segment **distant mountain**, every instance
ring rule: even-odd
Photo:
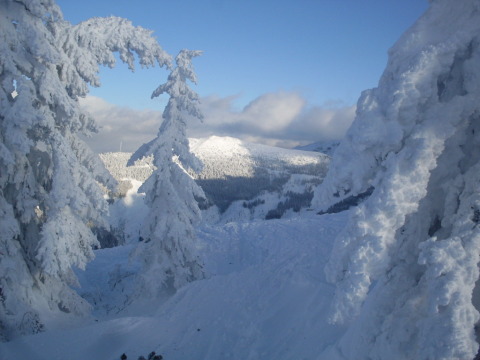
[[[192,174],[207,196],[207,203],[202,205],[203,210],[208,210],[211,214],[213,206],[216,210],[217,215],[212,215],[215,219],[270,218],[278,218],[290,209],[295,211],[308,206],[313,195],[313,187],[320,183],[326,173],[330,158],[324,154],[307,151],[286,149],[245,142],[235,138],[214,136],[203,139],[190,139],[190,149],[204,164],[201,174]],[[138,160],[132,168],[126,166],[130,153],[104,153],[101,157],[107,168],[117,180],[132,179],[143,182],[154,170],[150,159]]]
[[[330,158],[323,154],[297,150],[293,150],[245,142],[235,138],[214,136],[204,139],[191,139],[191,150],[204,164],[204,170],[196,177],[198,183],[204,190],[207,196],[219,209],[222,214],[236,201],[242,200],[242,207],[249,208],[248,214],[254,209],[268,203],[264,197],[268,194],[276,194],[275,206],[282,200],[281,192],[293,190],[297,193],[304,193],[314,184],[320,183],[326,172]],[[301,190],[296,186],[290,183],[294,177],[301,186]],[[285,189],[285,185],[293,187],[289,190]],[[306,199],[305,204],[309,203],[310,199]]]
[[[334,152],[340,143],[340,141],[319,141],[321,142],[317,142],[303,146],[298,146],[294,148],[297,150],[310,151],[323,153],[327,155],[332,156]]]

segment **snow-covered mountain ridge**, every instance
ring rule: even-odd
[[[271,173],[276,171],[281,172],[292,172],[310,175],[315,175],[325,170],[325,164],[327,157],[321,154],[317,154],[307,151],[293,150],[246,142],[236,138],[212,136],[204,139],[190,139],[190,144],[191,150],[204,164],[204,168],[197,178],[202,179],[211,179],[233,177],[253,177],[262,169]]]
[[[319,184],[325,175],[328,167],[329,157],[323,154],[305,151],[286,149],[264,145],[245,142],[235,138],[213,136],[206,139],[191,139],[191,150],[204,164],[203,170],[197,177],[197,183],[202,187],[210,201],[218,207],[221,214],[229,210],[231,214],[226,216],[229,220],[252,218],[278,217],[283,215],[285,208],[274,214],[270,212],[276,210],[282,201],[286,201],[294,194],[300,194],[311,193],[312,187]],[[296,206],[309,206],[311,195],[305,200],[301,200],[303,204]],[[289,185],[293,181],[295,185]]]
[[[288,149],[246,142],[236,138],[228,137],[210,136],[212,137],[199,139],[189,138],[191,151],[203,162],[204,166],[202,172],[194,177],[201,179],[224,179],[230,177],[253,177],[260,167],[270,172],[275,171],[283,172],[288,171],[309,175],[317,175],[324,172],[329,158],[323,154],[316,154],[311,152],[319,150]],[[132,154],[127,152],[110,152],[100,154],[100,157],[109,171],[117,180],[130,179],[145,181],[152,172],[153,166],[149,157],[136,162],[134,166],[125,166],[128,160]],[[315,149],[318,143],[314,143]]]
[[[246,142],[236,138],[212,136],[204,139],[190,139],[190,150],[203,162],[203,170],[198,174],[192,174],[205,193],[210,205],[216,205],[222,214],[235,202],[239,201],[234,211],[235,215],[230,216],[243,218],[251,216],[255,208],[263,207],[257,217],[265,217],[269,212],[278,208],[280,202],[289,200],[295,193],[307,198],[301,200],[303,205],[294,204],[282,206],[286,208],[296,208],[308,205],[313,187],[321,182],[328,168],[329,159],[327,155],[315,152],[287,149]],[[154,169],[151,157],[136,161],[135,165],[130,167],[126,166],[131,153],[106,153],[100,155],[107,168],[118,181],[123,182],[122,186],[126,192],[129,186],[125,186],[125,180],[132,179],[143,182],[147,179]],[[270,213],[271,217],[280,217],[286,209],[281,209],[274,214]]]
[[[332,156],[336,149],[339,145],[341,141],[318,141],[320,142],[316,142],[302,146],[298,146],[294,148],[297,150],[308,151],[312,151],[322,153],[327,155]]]

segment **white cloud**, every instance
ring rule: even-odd
[[[291,137],[299,140],[308,139],[312,139],[312,136],[319,140],[332,140],[341,139],[350,126],[355,116],[356,106],[330,107],[323,107],[315,106],[305,111],[302,115],[298,117],[292,122],[287,130],[291,135]]]
[[[157,134],[161,121],[161,112],[152,110],[136,110],[126,107],[113,105],[98,97],[89,96],[80,100],[81,105],[90,112],[96,120],[100,128],[99,133],[86,140],[95,152],[100,152],[119,151],[119,150],[131,152],[135,151],[140,145],[151,140]]]
[[[240,121],[245,124],[249,124],[253,128],[257,128],[261,131],[266,132],[281,131],[290,125],[295,118],[299,116],[305,105],[305,100],[295,93],[287,93],[282,92],[278,93],[271,93],[260,96],[246,106],[240,115]]]
[[[206,137],[212,135],[237,137],[249,141],[286,147],[291,147],[316,141],[341,139],[353,120],[355,113],[355,107],[338,104],[327,104],[323,107],[319,106],[309,106],[304,98],[295,92],[277,92],[262,95],[241,109],[235,109],[236,96],[232,96],[223,98],[212,95],[201,99],[201,107],[206,119],[201,124],[198,119],[189,119],[188,135],[192,137]],[[99,152],[112,151],[118,151],[121,143],[122,151],[134,151],[142,144],[152,139],[156,134],[160,125],[161,117],[161,112],[150,110],[136,110],[110,104],[99,98],[89,96],[81,101],[82,105],[92,114],[102,128],[100,133],[87,140],[94,150]]]
[[[213,134],[237,137],[246,140],[287,147],[323,140],[334,140],[342,138],[353,120],[355,115],[355,106],[346,106],[339,103],[330,103],[323,106],[309,106],[304,98],[294,92],[280,92],[265,94],[259,97],[240,110],[234,110],[235,97],[221,98],[214,96],[202,98],[202,110],[205,116],[204,124],[194,120],[189,123],[189,136],[205,137]]]

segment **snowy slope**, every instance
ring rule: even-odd
[[[340,142],[338,141],[319,141],[321,142],[316,142],[308,145],[300,146],[295,147],[295,149],[305,151],[310,151],[319,152],[327,155],[332,156],[338,146],[339,146]]]
[[[204,139],[190,139],[190,149],[204,164],[204,170],[196,177],[203,180],[216,179],[224,179],[232,177],[253,177],[262,170],[272,175],[285,172],[312,175],[324,175],[329,158],[321,154],[313,154],[309,151],[293,150],[246,142],[236,138],[212,136]],[[136,162],[134,166],[125,166],[132,153],[117,152],[99,154],[102,160],[107,168],[118,181],[128,177],[143,182],[151,173],[153,167],[150,157]]]
[[[237,218],[249,219],[251,214],[253,218],[264,218],[268,211],[276,208],[280,202],[286,198],[286,193],[290,190],[287,183],[295,177],[303,179],[303,189],[297,193],[311,192],[312,186],[319,184],[325,175],[329,164],[329,157],[323,154],[297,150],[292,150],[245,142],[235,138],[213,136],[206,139],[191,139],[191,150],[204,164],[203,170],[197,177],[197,181],[204,190],[210,200],[223,212],[236,201],[241,200],[230,212],[237,214],[226,216],[232,220]],[[259,205],[263,205],[258,214],[254,214],[253,203],[255,208]],[[243,200],[252,200],[246,204]]]
[[[150,157],[137,162],[132,166],[127,166],[127,163],[132,154],[125,152],[111,152],[109,153],[101,153],[99,155],[105,166],[116,180],[119,181],[126,179],[134,179],[143,182],[150,176],[154,168]]]
[[[326,284],[322,270],[331,248],[333,238],[344,224],[346,215],[313,215],[295,219],[264,221],[240,224],[229,224],[217,227],[203,226],[198,231],[208,278],[187,285],[165,303],[157,305],[154,311],[133,316],[122,314],[104,316],[87,326],[24,337],[9,343],[0,344],[0,359],[5,360],[16,360],[20,358],[42,360],[83,360],[87,359],[116,360],[125,352],[131,360],[154,351],[163,355],[165,360],[204,359],[285,359],[313,359],[338,337],[343,328],[327,324],[326,315],[333,293],[333,286]],[[118,264],[127,264],[128,246],[98,251],[96,260],[90,264],[81,280],[85,288],[107,291],[110,287],[108,277],[100,274]]]
[[[236,138],[212,136],[204,139],[190,139],[190,146],[193,153],[204,162],[204,169],[199,175],[199,179],[209,179],[231,177],[253,177],[261,168],[271,173],[276,171],[281,172],[293,172],[311,175],[325,172],[325,164],[327,157],[321,155],[299,150],[293,150],[253,143],[246,142]]]

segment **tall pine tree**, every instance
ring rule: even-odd
[[[198,106],[198,96],[189,86],[187,80],[196,83],[196,77],[191,61],[193,57],[201,55],[201,51],[183,50],[176,57],[176,67],[169,76],[167,82],[155,90],[151,97],[156,97],[166,92],[170,97],[163,114],[163,120],[156,138],[143,146],[131,157],[129,164],[144,156],[153,154],[156,170],[138,191],[146,193],[146,203],[151,209],[145,225],[145,236],[146,242],[141,248],[140,253],[145,262],[144,281],[144,290],[154,296],[161,290],[174,290],[188,282],[203,277],[203,272],[196,253],[194,224],[201,218],[196,198],[204,197],[203,192],[188,173],[190,169],[197,172],[201,169],[201,162],[190,152],[186,131],[188,115],[199,119],[203,118]]]

